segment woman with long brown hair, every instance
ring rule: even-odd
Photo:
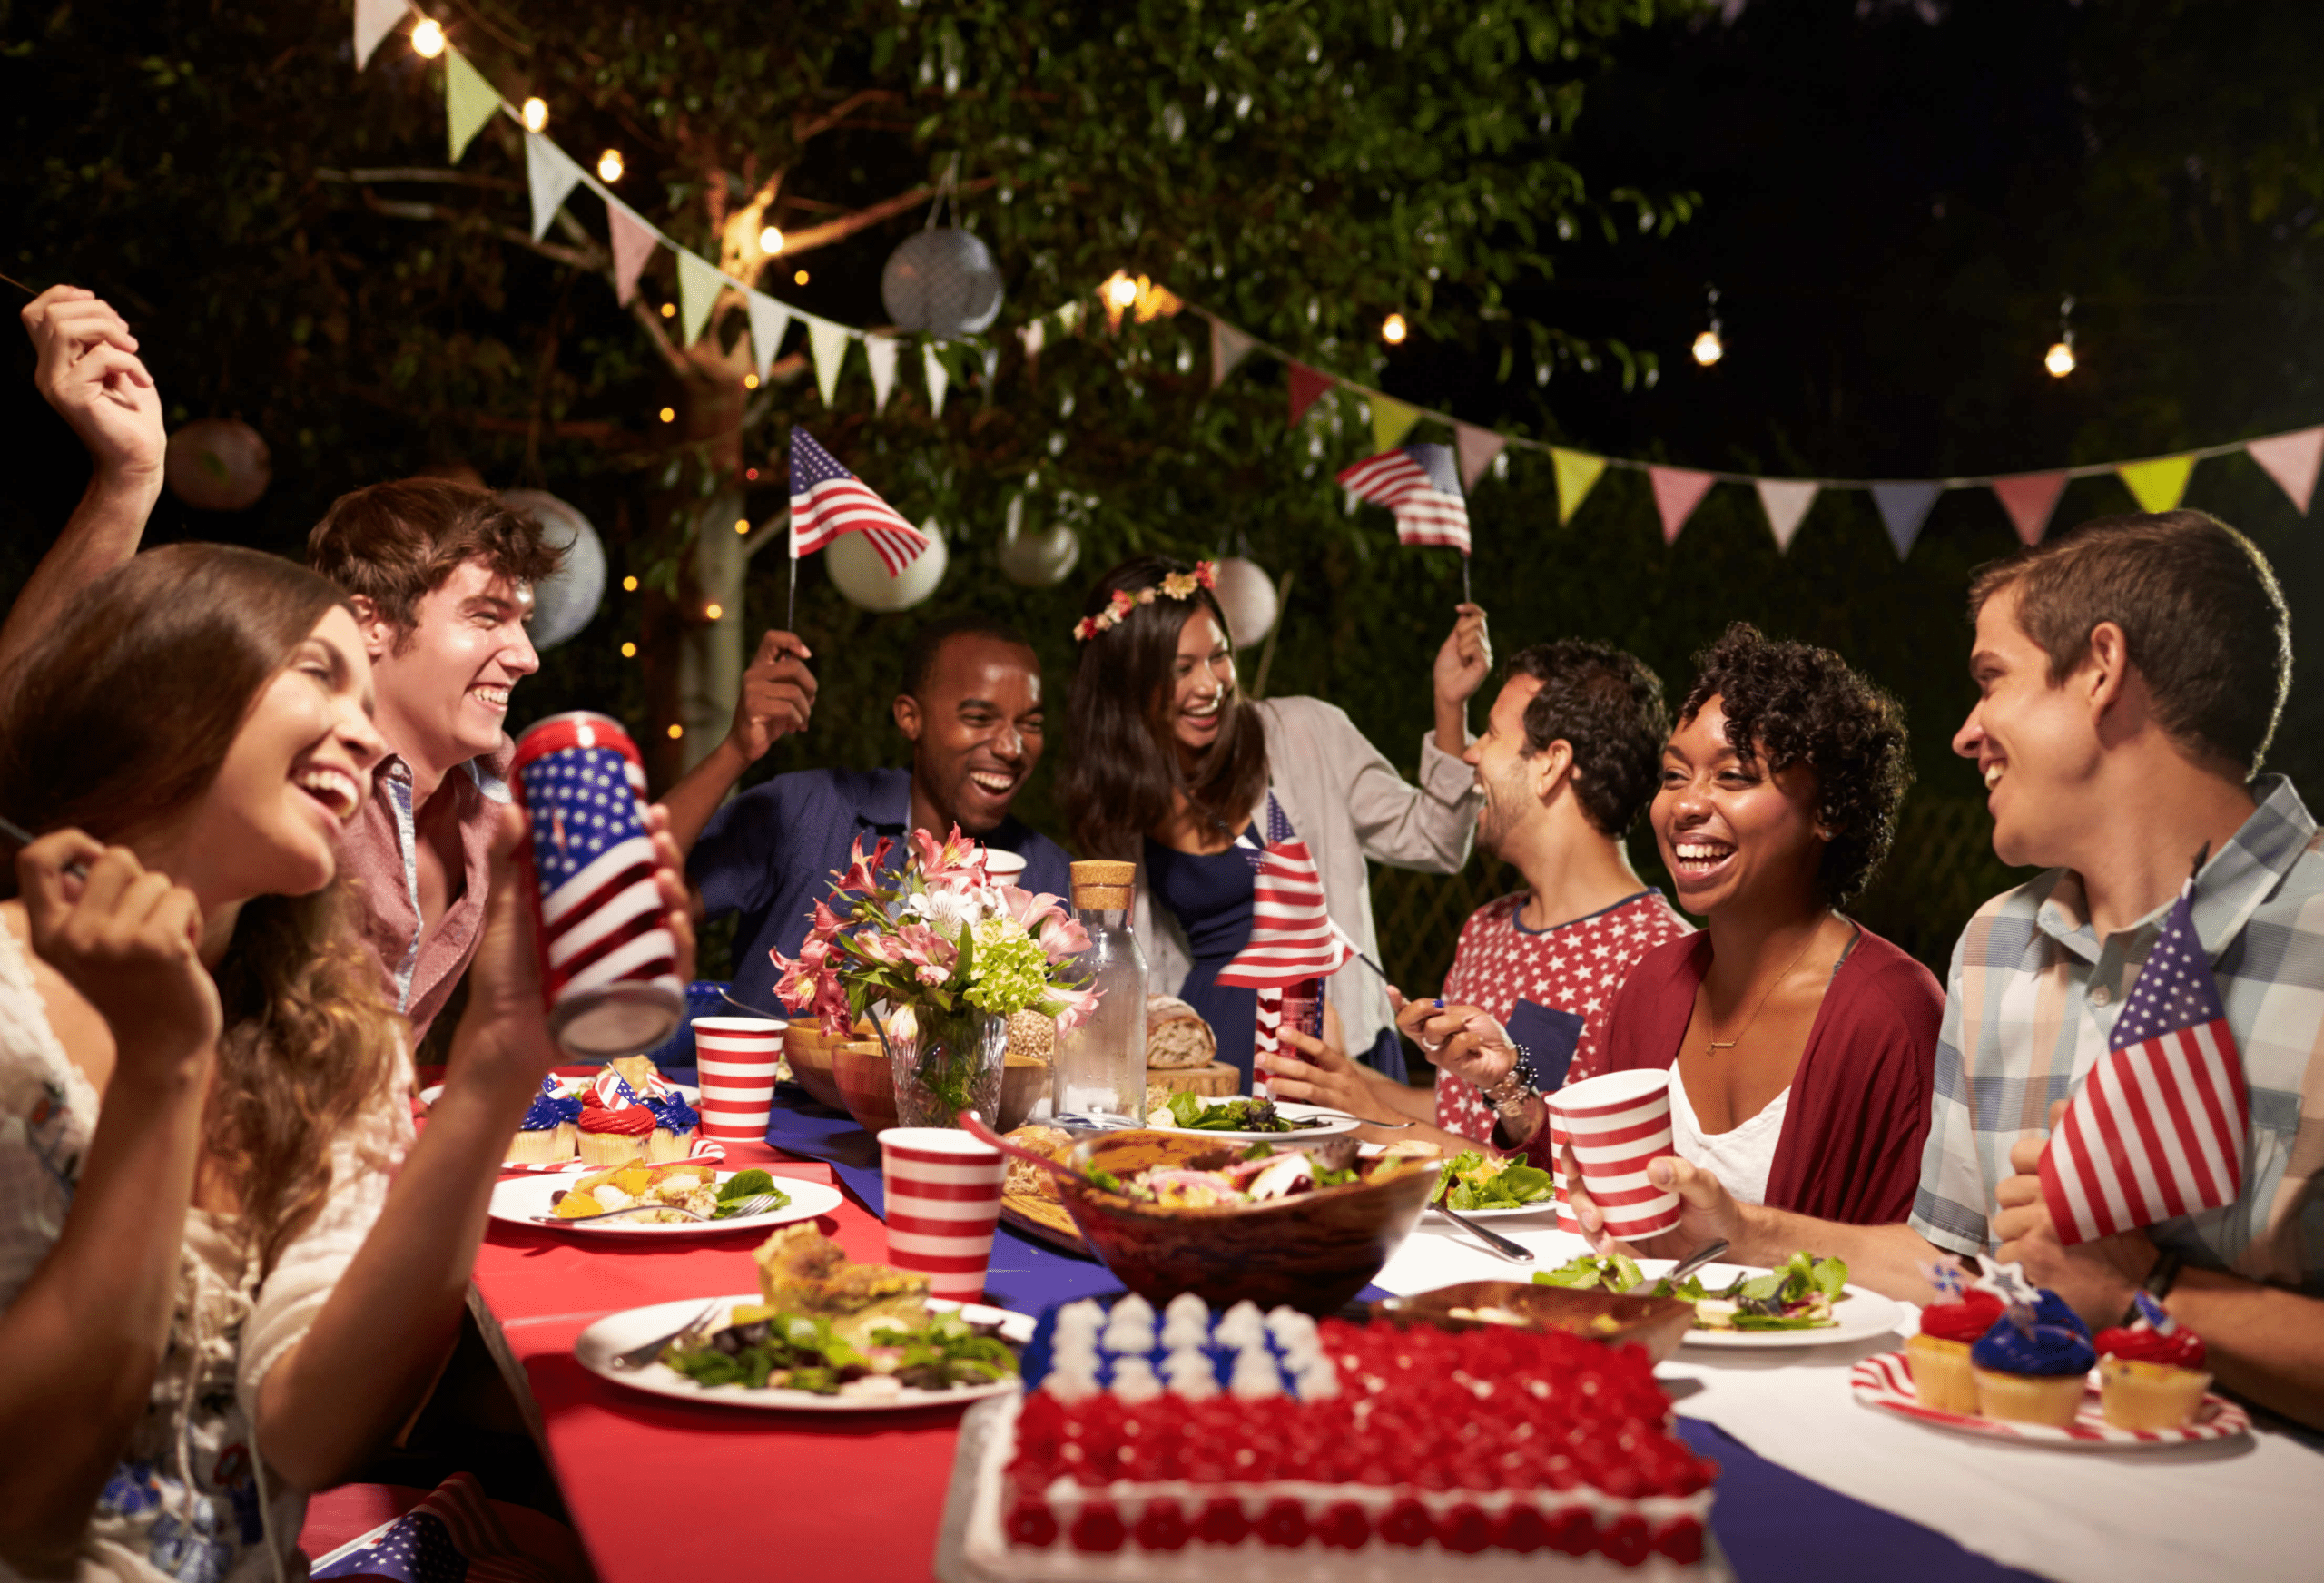
[[[1460,758],[1468,742],[1464,707],[1491,667],[1483,611],[1465,604],[1433,663],[1435,730],[1422,741],[1420,786],[1410,785],[1336,706],[1305,696],[1251,702],[1240,694],[1228,624],[1211,588],[1208,565],[1149,555],[1114,567],[1093,588],[1077,634],[1082,650],[1068,703],[1068,754],[1058,793],[1084,852],[1139,863],[1136,923],[1149,961],[1151,984],[1190,1001],[1214,1027],[1220,1057],[1250,1078],[1256,994],[1215,983],[1216,975],[1249,940],[1256,859],[1266,843],[1297,835],[1314,856],[1333,921],[1364,955],[1377,960],[1366,860],[1443,874],[1458,870],[1469,856],[1479,803],[1472,771]],[[1360,965],[1328,980],[1349,1050],[1396,1077],[1403,1068],[1384,984]]]
[[[0,1458],[0,1575],[261,1579],[303,1570],[293,1553],[306,1492],[345,1478],[410,1410],[449,1342],[507,1142],[555,1054],[544,1025],[528,919],[508,860],[523,821],[507,811],[469,1007],[453,1046],[446,1092],[414,1144],[401,1033],[355,934],[334,848],[384,749],[369,721],[369,668],[352,614],[332,585],[292,564],[244,550],[185,545],[151,552],[104,575],[0,682],[0,811],[38,835],[15,860],[21,895],[0,905],[0,1441],[38,1452]],[[660,837],[661,892],[688,948],[674,852]]]

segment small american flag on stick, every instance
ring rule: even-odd
[[[1320,874],[1304,840],[1269,841],[1259,859],[1255,884],[1252,928],[1248,944],[1216,975],[1216,983],[1259,988],[1277,988],[1334,972],[1356,955],[1328,918]]]
[[[2038,1174],[2057,1235],[2067,1245],[2228,1204],[2240,1196],[2249,1105],[2240,1057],[2191,915],[2191,880],[2168,913],[2115,1026],[2109,1047],[2085,1077],[2042,1154]]]
[[[1413,444],[1382,453],[1349,467],[1336,477],[1340,485],[1359,498],[1392,510],[1400,543],[1408,546],[1451,547],[1468,556],[1471,547],[1469,516],[1451,447],[1433,444]]]
[[[825,546],[843,533],[861,532],[866,536],[891,578],[897,575],[929,546],[930,540],[846,468],[802,428],[793,428],[791,434],[791,556],[793,561]]]

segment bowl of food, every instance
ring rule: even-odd
[[[873,1136],[899,1124],[892,1065],[882,1045],[874,1038],[838,1042],[832,1048],[832,1067],[842,1107]]]
[[[1047,1062],[1012,1055],[1005,1059],[996,1130],[1006,1133],[1024,1125],[1034,1106],[1051,1092],[1051,1067]]]
[[[1375,1275],[1416,1224],[1438,1174],[1438,1151],[1427,1144],[1405,1144],[1366,1160],[1353,1139],[1325,1139],[1307,1147],[1222,1143],[1204,1136],[1139,1130],[1102,1133],[1076,1145],[1067,1161],[1096,1183],[1059,1182],[1059,1194],[1091,1251],[1132,1291],[1158,1305],[1187,1291],[1217,1306],[1249,1300],[1266,1309],[1282,1303],[1318,1315],[1334,1312]]]
[[[1664,1361],[1680,1345],[1695,1318],[1694,1303],[1679,1298],[1618,1293],[1600,1288],[1580,1289],[1508,1281],[1473,1281],[1372,1303],[1371,1310],[1376,1319],[1400,1323],[1423,1322],[1451,1330],[1494,1325],[1533,1330],[1561,1330],[1611,1344],[1639,1343],[1655,1363]]]
[[[816,1101],[832,1109],[846,1109],[833,1069],[835,1051],[846,1039],[822,1033],[815,1018],[795,1018],[788,1022],[783,1040],[784,1057],[794,1080]]]

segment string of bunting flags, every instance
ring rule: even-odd
[[[1915,479],[1787,478],[1638,461],[1498,432],[1320,369],[1148,279],[1118,273],[1096,289],[1111,330],[1128,316],[1141,323],[1191,309],[1207,321],[1213,390],[1255,353],[1285,365],[1289,423],[1295,427],[1325,394],[1342,390],[1366,402],[1376,453],[1338,475],[1352,497],[1381,504],[1395,514],[1402,543],[1457,547],[1467,563],[1466,498],[1488,469],[1504,477],[1510,449],[1546,453],[1553,465],[1561,526],[1568,525],[1610,468],[1646,473],[1667,545],[1673,542],[1716,484],[1750,486],[1779,550],[1787,551],[1818,496],[1831,490],[1868,490],[1896,555],[1907,557],[1937,500],[1951,489],[1990,489],[2026,546],[2040,542],[2066,485],[2075,478],[2118,476],[2144,511],[2167,511],[2180,505],[2198,462],[2240,452],[2251,457],[2306,516],[2324,459],[2324,424],[2162,456],[2013,474]],[[863,345],[879,411],[894,388],[903,344],[898,337],[838,323],[778,300],[725,273],[646,221],[513,106],[438,30],[432,42],[444,58],[448,149],[454,165],[497,113],[523,127],[532,236],[538,241],[576,190],[586,187],[605,202],[616,297],[626,305],[657,247],[675,255],[682,344],[692,345],[704,330],[720,294],[731,289],[743,298],[758,376],[764,379],[793,321],[804,327],[822,400],[831,407],[852,345]],[[353,0],[354,64],[359,73],[386,35],[415,10],[407,0]],[[1084,304],[1074,300],[1017,328],[1027,358],[1039,358],[1050,324],[1069,334],[1079,330]],[[931,409],[940,416],[951,376],[936,341],[922,341],[921,360]],[[1401,444],[1424,418],[1451,428],[1452,447]],[[987,375],[997,367],[997,351],[984,349]]]

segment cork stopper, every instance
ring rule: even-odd
[[[1117,860],[1081,860],[1071,863],[1071,901],[1076,908],[1086,910],[1125,909],[1131,908],[1135,863]]]

